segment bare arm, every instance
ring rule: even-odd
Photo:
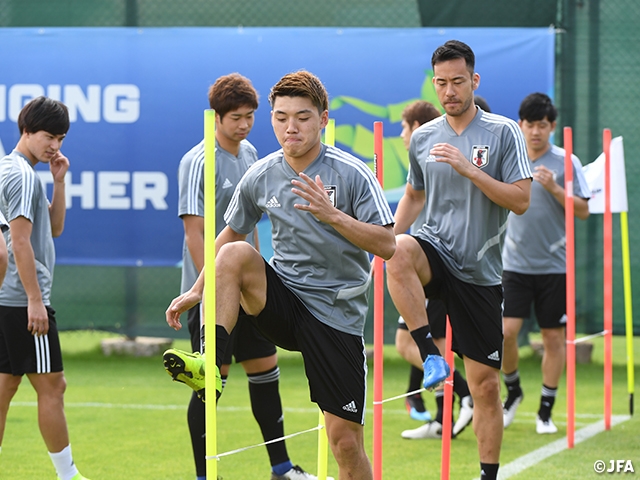
[[[357,220],[334,207],[330,202],[320,177],[316,176],[315,181],[305,174],[300,172],[300,177],[305,181],[291,180],[295,187],[292,191],[310,203],[307,205],[297,204],[293,206],[300,210],[308,211],[321,221],[330,225],[345,238],[358,247],[382,258],[388,260],[395,251],[395,236],[391,225],[384,226],[365,223]]]
[[[426,196],[424,190],[415,190],[410,183],[406,183],[405,192],[398,204],[394,218],[395,222],[394,229],[396,235],[406,232],[418,217],[424,206]]]
[[[57,237],[61,235],[64,229],[66,213],[65,180],[65,175],[69,167],[69,161],[59,150],[51,160],[49,165],[53,178],[53,193],[52,200],[49,207],[49,212],[53,237]]]
[[[47,333],[49,328],[48,319],[48,315],[42,299],[42,293],[38,281],[35,261],[35,257],[31,242],[32,223],[24,217],[20,216],[10,222],[10,229],[12,241],[13,251],[19,276],[22,284],[27,295],[28,303],[28,329],[34,335],[43,335]]]
[[[443,143],[439,143],[434,145],[430,153],[435,156],[437,161],[447,163],[453,167],[459,174],[469,179],[492,201],[501,207],[509,209],[518,215],[522,214],[529,208],[530,198],[531,179],[525,179],[519,180],[511,184],[505,183],[495,179],[470,163],[466,157],[455,147],[449,144]]]
[[[565,189],[556,182],[551,171],[544,166],[540,165],[535,168],[535,172],[533,174],[534,180],[539,182],[559,203],[565,209]],[[574,196],[573,198],[574,206],[574,215],[581,220],[586,220],[589,216],[588,200],[583,198]]]

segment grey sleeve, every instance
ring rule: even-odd
[[[178,211],[178,216],[189,215],[204,216],[204,179],[203,170],[204,164],[202,155],[195,155],[190,150],[183,158],[180,163],[178,175],[179,198]]]
[[[502,134],[502,158],[501,169],[502,181],[506,183],[514,183],[520,180],[533,177],[531,167],[531,163],[528,157],[525,140],[521,131],[517,124],[509,120],[503,129]]]
[[[251,234],[261,218],[262,214],[251,194],[252,190],[252,180],[245,174],[236,187],[232,198],[224,215],[224,222],[234,231],[241,234]]]

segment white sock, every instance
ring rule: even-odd
[[[49,452],[49,455],[56,470],[58,476],[60,480],[70,480],[79,472],[73,461],[70,444],[61,451],[62,452],[54,453]]]

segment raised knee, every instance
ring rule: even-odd
[[[254,251],[253,247],[246,242],[231,242],[222,246],[216,256],[216,272],[227,272],[232,271],[229,269],[238,268],[250,258]]]
[[[386,262],[388,274],[396,274],[406,272],[408,268],[413,265],[411,251],[409,242],[414,240],[406,235],[401,235],[396,238],[396,250],[393,256]]]

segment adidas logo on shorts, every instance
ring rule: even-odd
[[[266,208],[277,208],[281,207],[280,203],[279,202],[275,196],[272,196],[270,200],[265,204]]]
[[[487,358],[490,360],[496,361],[500,361],[500,355],[498,351],[496,349],[496,351],[489,355],[488,356]]]
[[[356,405],[354,401],[352,401],[346,405],[341,408],[344,410],[353,413],[357,413],[358,411]]]

